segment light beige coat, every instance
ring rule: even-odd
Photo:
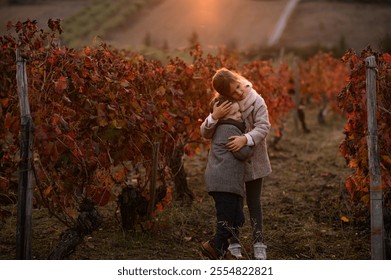
[[[251,137],[254,143],[253,151],[253,155],[246,163],[245,182],[250,181],[268,176],[272,171],[267,149],[267,145],[266,138],[269,132],[271,126],[269,120],[267,107],[263,99],[255,90],[250,87],[248,94],[244,100],[239,101],[240,108],[242,113],[242,118],[245,122],[247,130],[246,131]],[[200,128],[202,136],[207,139],[212,139],[216,125],[208,123],[208,119],[205,119]]]

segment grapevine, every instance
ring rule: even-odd
[[[82,201],[91,200],[96,205],[105,206],[127,187],[136,188],[141,200],[148,202],[150,197],[149,188],[151,177],[153,146],[156,142],[160,143],[158,166],[158,188],[160,200],[155,205],[155,214],[170,205],[172,185],[185,184],[184,180],[176,181],[183,170],[182,158],[184,154],[191,156],[200,150],[201,145],[209,145],[201,138],[199,127],[203,120],[209,113],[209,103],[213,96],[210,82],[215,71],[221,67],[226,67],[240,72],[253,83],[254,87],[265,99],[273,126],[278,128],[293,105],[288,89],[290,69],[284,63],[275,68],[270,61],[254,61],[241,66],[237,56],[221,51],[216,55],[204,54],[199,44],[190,50],[191,63],[178,58],[170,58],[167,63],[145,58],[140,54],[114,48],[103,43],[99,46],[71,49],[59,44],[58,38],[62,31],[60,21],[48,20],[49,31],[38,30],[34,21],[10,23],[8,28],[16,32],[16,37],[10,34],[0,37],[0,99],[0,163],[2,167],[0,185],[1,192],[15,193],[19,145],[19,121],[18,98],[15,94],[15,49],[20,49],[27,62],[28,87],[34,130],[35,207],[46,207],[61,221],[70,227],[75,224]]]
[[[375,55],[377,66],[377,107],[378,141],[378,148],[380,156],[380,160],[383,192],[386,206],[391,207],[391,133],[391,68],[391,56],[388,54],[374,53],[369,47],[358,56],[352,49],[344,55],[343,61],[350,66],[351,72],[347,86],[343,89],[338,97],[339,106],[348,119],[344,129],[345,138],[340,146],[340,151],[354,173],[346,179],[346,186],[353,201],[369,205],[370,188],[369,187],[370,183],[367,140],[368,126],[367,122],[366,89],[365,79],[366,75],[365,58],[371,55]]]

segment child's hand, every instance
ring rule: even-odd
[[[212,115],[213,119],[218,120],[224,117],[230,111],[233,103],[227,100],[220,104],[218,103],[214,104]]]
[[[226,146],[230,151],[234,152],[239,151],[242,147],[246,145],[247,141],[247,140],[246,136],[242,135],[243,136],[232,136],[228,138],[231,141],[227,143]]]

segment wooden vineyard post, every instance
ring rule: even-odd
[[[160,143],[156,141],[153,145],[152,170],[150,186],[150,199],[148,207],[148,218],[152,218],[152,216],[154,209],[155,205],[156,187],[157,174],[158,164],[158,159]]]
[[[376,111],[376,63],[374,55],[366,58],[366,85],[367,99],[368,121],[368,134],[367,138],[370,176],[370,202],[371,224],[371,253],[372,259],[379,260],[384,258],[384,236],[383,213],[383,197],[380,167],[380,161],[377,142],[378,142],[377,128]]]
[[[294,73],[295,94],[294,100],[295,106],[294,122],[295,126],[296,132],[298,132],[299,110],[300,106],[300,81],[298,65],[297,58],[295,58],[293,67]]]
[[[32,158],[32,121],[28,98],[28,92],[26,68],[26,63],[25,59],[21,57],[19,50],[17,50],[16,54],[17,72],[16,70],[17,88],[20,106],[21,122],[21,131],[20,154],[19,174],[18,197],[17,223],[16,236],[16,259],[31,259],[32,224],[32,175],[33,175],[31,166]]]

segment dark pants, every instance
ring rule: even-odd
[[[253,241],[254,243],[263,241],[262,233],[263,221],[262,211],[261,198],[262,185],[263,181],[261,178],[255,180],[246,182],[245,184],[246,190],[246,200],[249,212],[251,224],[253,232]]]
[[[238,229],[243,226],[245,219],[243,211],[243,198],[239,195],[231,193],[223,192],[212,192],[210,193],[213,198],[215,202],[216,214],[217,220],[216,231],[215,235],[211,241],[219,256],[223,255],[225,251],[227,251],[229,244],[229,239],[240,230]]]

